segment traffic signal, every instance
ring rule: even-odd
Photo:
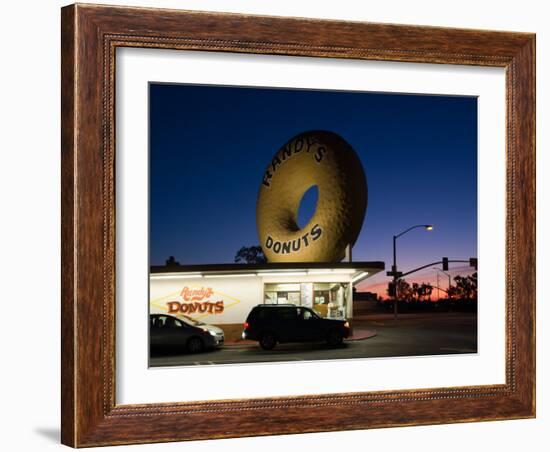
[[[395,297],[396,295],[396,286],[394,282],[389,282],[388,285],[388,295],[391,297]]]
[[[476,258],[470,258],[469,261],[469,265],[475,269],[477,272],[478,266],[478,259]]]
[[[448,257],[443,257],[442,260],[442,267],[443,271],[448,271],[449,269],[449,261]]]

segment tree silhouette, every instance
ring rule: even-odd
[[[411,287],[411,292],[412,298],[417,298],[415,299],[420,300],[422,294],[421,291],[421,287],[418,283],[414,282]]]
[[[399,279],[397,289],[397,299],[403,301],[419,301],[429,299],[431,299],[431,295],[433,290],[433,285],[426,283],[414,283],[410,284],[404,279]],[[389,290],[387,290],[388,295],[390,295]]]
[[[260,246],[252,246],[248,247],[242,246],[236,254],[234,260],[235,264],[236,263],[260,264],[267,263],[267,259],[262,250]]]
[[[431,284],[423,283],[422,283],[420,287],[420,291],[425,300],[431,300],[431,295],[433,291],[433,287]]]
[[[449,293],[453,298],[457,298],[467,300],[472,300],[477,299],[477,288],[478,290],[477,272],[469,276],[463,277],[459,275],[454,277],[455,285]]]
[[[433,290],[433,286],[429,284],[425,283],[420,284],[416,282],[412,284],[411,293],[412,297],[419,301],[430,299]]]
[[[169,256],[169,258],[165,261],[165,265],[169,267],[172,266],[178,266],[180,265],[179,261],[176,261],[174,256]]]
[[[411,299],[411,298],[413,294],[413,290],[410,285],[407,281],[403,279],[399,279],[397,282],[397,297],[393,297],[399,300],[406,300]],[[389,292],[388,290],[388,294],[389,296]]]

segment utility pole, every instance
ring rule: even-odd
[[[392,267],[393,277],[393,281],[395,293],[394,300],[394,320],[397,320],[398,308],[399,293],[398,284],[398,279],[396,259],[396,240],[397,238],[394,234],[393,239],[393,263]]]
[[[438,283],[439,286],[439,272],[443,273],[444,274],[448,277],[448,285],[447,298],[451,299],[450,298],[451,282],[451,275],[447,272],[435,267],[432,268],[437,271]]]

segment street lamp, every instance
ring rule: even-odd
[[[450,298],[451,280],[451,275],[448,273],[436,267],[433,267],[433,269],[444,274],[448,277],[448,287],[447,298]]]
[[[396,242],[398,238],[414,229],[419,228],[423,228],[428,231],[433,230],[433,225],[429,224],[421,224],[412,226],[398,234],[393,236],[393,263],[392,268],[393,280],[395,291],[394,314],[394,320],[397,320],[397,316],[398,310],[397,306],[398,304],[398,287],[397,282],[400,276],[397,270],[396,253]]]

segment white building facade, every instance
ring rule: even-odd
[[[178,316],[184,315],[203,322],[219,326],[223,329],[230,340],[239,337],[241,328],[252,308],[260,304],[289,304],[310,307],[323,317],[351,319],[353,314],[353,285],[368,278],[385,268],[382,262],[348,262],[335,264],[282,264],[274,265],[230,264],[198,266],[171,266],[155,267],[151,268],[149,293],[150,313],[166,313]]]

